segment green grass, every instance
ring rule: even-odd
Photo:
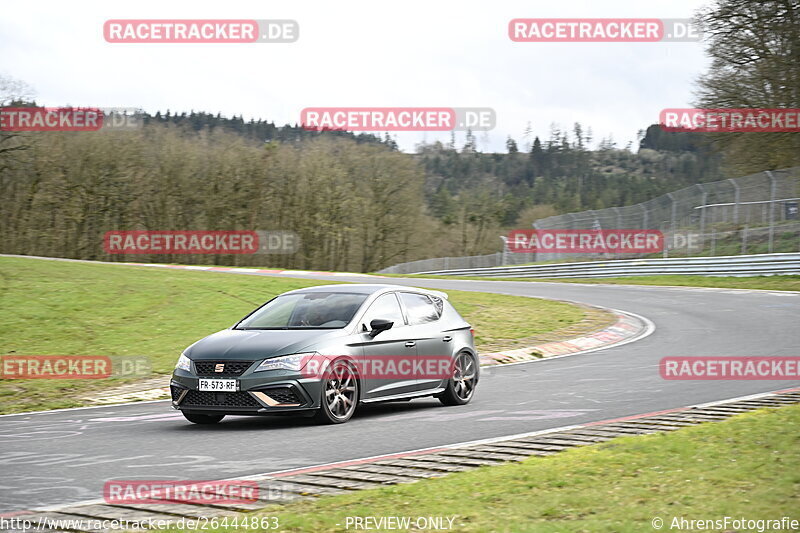
[[[289,278],[238,275],[117,265],[110,265],[17,258],[0,258],[0,355],[136,355],[149,357],[155,375],[170,373],[181,350],[202,337],[230,326],[254,308],[277,294],[297,288],[330,283]],[[582,320],[585,311],[569,304],[520,297],[454,291],[449,293],[455,306],[476,329],[478,343],[506,343],[574,324]],[[4,380],[0,382],[0,413],[79,406],[86,403],[81,397],[93,390],[119,385],[121,380],[39,380]]]
[[[598,445],[573,449],[550,457],[529,459],[519,464],[486,467],[441,478],[266,508],[259,513],[278,517],[281,531],[344,531],[346,516],[455,517],[454,531],[497,532],[632,532],[655,531],[650,522],[657,516],[665,521],[663,531],[669,531],[672,518],[711,519],[726,517],[761,519],[797,518],[800,498],[800,406],[747,413],[722,422],[704,424],[669,433],[620,438]]]
[[[486,293],[462,291],[447,291],[450,300],[454,306],[475,329],[475,338],[478,351],[517,346],[519,341],[564,328],[577,323],[586,316],[584,310],[571,304],[519,297]]]

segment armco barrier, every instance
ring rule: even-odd
[[[715,276],[800,275],[800,253],[754,255],[653,259],[613,260],[590,262],[546,264],[519,266],[514,266],[418,272],[417,274],[484,277],[557,278],[592,278],[671,274]]]

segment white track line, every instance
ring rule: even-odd
[[[326,463],[245,476],[230,478],[220,481],[236,481],[273,479],[280,480],[274,476],[294,471],[302,471],[316,469],[334,468],[340,465],[360,462],[364,463],[377,461],[382,459],[407,455],[417,455],[430,450],[434,454],[436,450],[460,448],[477,445],[488,444],[558,432],[591,427],[605,421],[601,420],[596,422],[563,426],[530,432],[448,444],[432,447],[421,448]],[[783,391],[800,389],[782,389],[780,390],[724,399],[702,404],[696,404],[651,412],[629,415],[631,417],[643,417],[665,412],[707,407],[770,396]],[[61,504],[33,509],[19,512],[53,512],[81,505],[104,504],[105,499],[93,499],[67,504]],[[608,421],[619,420],[615,418]]]
[[[168,399],[161,400],[154,400],[130,402],[125,403],[78,407],[26,412],[0,415],[0,418],[8,417],[33,415],[40,414],[57,413],[71,411],[94,409],[100,409],[104,408],[109,409],[122,406],[133,405],[141,405],[162,402],[166,402],[171,401]]]

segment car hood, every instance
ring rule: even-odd
[[[344,330],[240,330],[228,329],[216,333],[204,338],[187,348],[184,352],[188,357],[194,360],[214,359],[221,360],[257,360],[307,351],[313,351],[314,346],[327,340],[345,335]]]

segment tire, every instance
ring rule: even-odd
[[[444,392],[437,396],[441,403],[447,406],[463,405],[468,404],[474,394],[474,391],[477,384],[477,364],[475,358],[470,354],[466,352],[460,352],[454,361],[454,369],[453,376],[448,380],[448,384]]]
[[[359,382],[353,367],[346,362],[341,360],[335,362],[326,370],[321,389],[320,407],[314,417],[318,423],[327,424],[338,424],[346,422],[351,418],[357,407],[359,395]]]
[[[220,422],[225,416],[224,414],[217,415],[195,414],[184,412],[182,412],[183,416],[189,421],[196,424],[215,424]]]

